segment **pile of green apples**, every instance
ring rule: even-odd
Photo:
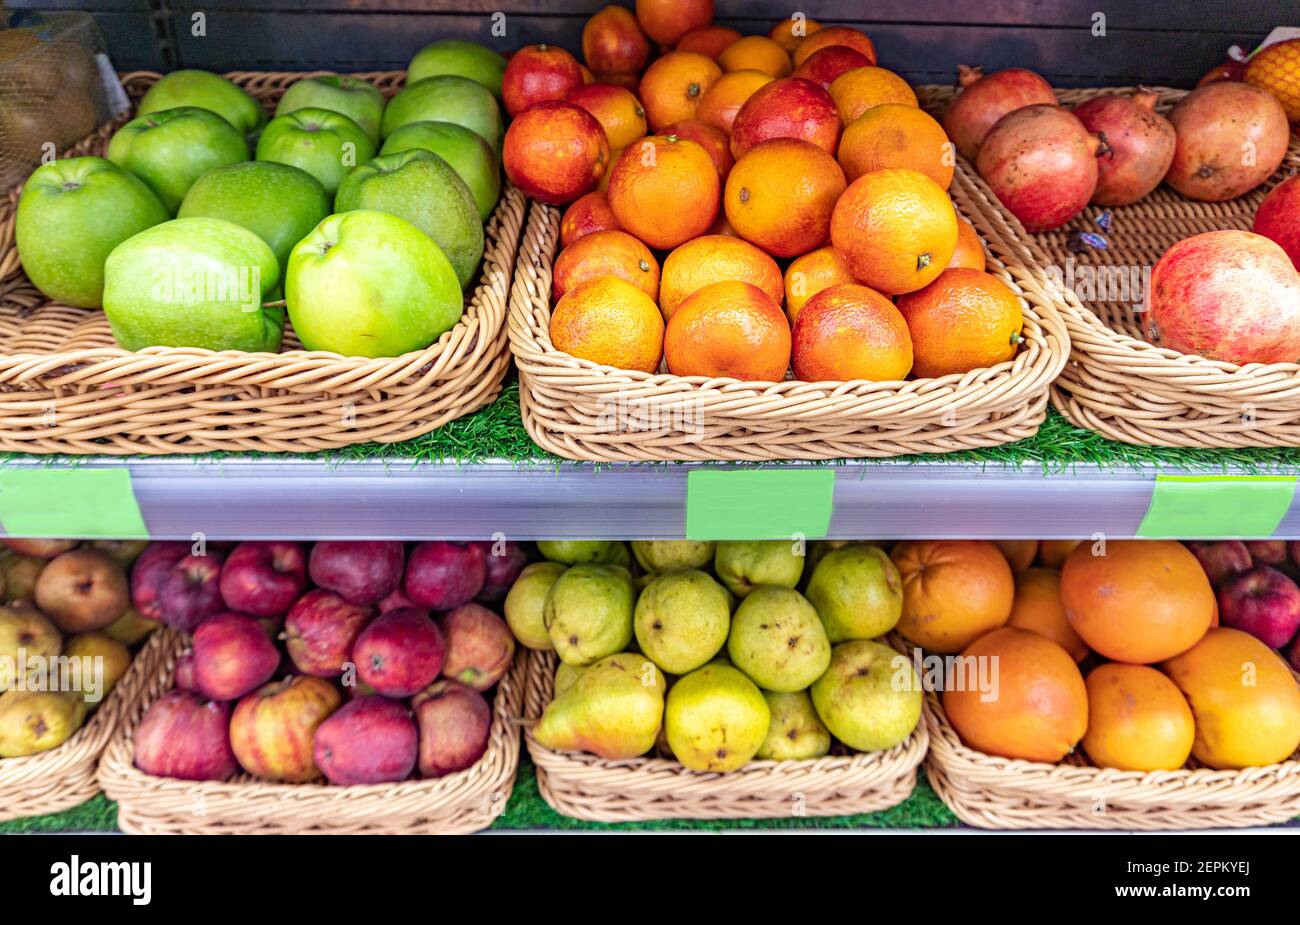
[[[537,743],[554,750],[587,752],[609,760],[631,759],[654,752],[696,771],[736,771],[752,760],[810,760],[830,753],[836,740],[850,751],[871,752],[889,749],[909,738],[921,716],[921,687],[909,662],[878,638],[893,629],[901,614],[903,594],[900,576],[884,550],[870,543],[829,541],[809,545],[788,541],[637,541],[630,543],[556,540],[537,543],[547,561],[527,565],[506,596],[504,616],[521,645],[558,655],[553,698],[532,730]]]
[[[104,309],[117,342],[128,351],[157,346],[276,352],[282,342],[286,312],[304,348],[362,357],[394,356],[427,347],[458,322],[484,253],[484,227],[500,195],[499,154],[503,131],[499,99],[505,59],[472,42],[449,40],[426,45],[411,62],[405,87],[390,100],[364,79],[335,75],[314,76],[293,83],[278,101],[273,119],[250,93],[216,73],[178,70],[161,78],[146,92],[135,117],[113,134],[104,157],[75,157],[48,162],[35,170],[23,189],[16,215],[16,247],[28,277],[47,297],[67,305]]]

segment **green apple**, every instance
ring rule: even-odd
[[[459,124],[476,132],[496,151],[500,150],[503,134],[501,113],[496,99],[489,90],[469,78],[453,75],[441,75],[410,83],[388,102],[382,121],[382,134],[386,138],[402,126],[419,121],[435,121]]]
[[[379,153],[385,155],[412,149],[423,149],[436,154],[448,163],[464,180],[475,200],[481,220],[486,221],[495,207],[500,195],[501,180],[499,163],[491,147],[476,132],[455,123],[423,121],[410,123],[399,128],[386,139]]]
[[[426,45],[413,57],[408,67],[407,82],[413,83],[426,78],[446,74],[456,75],[471,79],[488,89],[499,99],[502,91],[502,78],[507,62],[500,54],[472,41],[453,39],[447,39]]]
[[[304,170],[317,179],[330,197],[335,194],[344,176],[358,164],[370,160],[375,152],[374,142],[354,120],[338,112],[316,108],[305,108],[274,118],[262,132],[257,145],[256,160],[288,164]]]
[[[331,211],[329,198],[319,181],[298,167],[269,161],[250,161],[217,168],[203,175],[190,189],[180,207],[178,217],[209,217],[225,219],[253,231],[271,247],[283,271],[293,246],[314,229]]]
[[[138,177],[98,156],[55,160],[36,169],[25,184],[16,210],[15,237],[18,254],[28,278],[47,297],[77,307],[98,307],[102,304],[105,259],[118,244],[147,228],[167,220],[168,214],[157,197]]]
[[[122,126],[110,140],[106,153],[107,159],[140,177],[158,197],[170,215],[174,215],[189,189],[200,176],[216,167],[249,160],[249,151],[243,135],[221,117],[208,110],[195,107],[181,107],[156,112],[135,119]]]
[[[367,81],[344,75],[325,75],[302,79],[291,85],[282,96],[275,111],[276,117],[305,108],[325,109],[341,113],[351,118],[377,143],[385,101],[381,92]]]
[[[218,114],[245,136],[251,135],[267,122],[267,114],[262,105],[246,91],[225,78],[211,72],[191,69],[171,72],[160,79],[147,91],[138,108],[137,115],[143,116],[155,112],[182,107],[198,107]]]
[[[457,173],[437,155],[421,149],[412,150],[377,157],[353,170],[341,183],[335,202],[335,212],[370,209],[391,213],[405,219],[430,236],[439,246],[452,265],[463,290],[475,277],[484,249],[483,227],[472,195]]]
[[[192,217],[171,220],[154,226],[121,243],[108,257],[105,267],[104,309],[115,337],[125,350],[138,350],[152,346],[197,347],[216,351],[235,350],[257,352],[277,350],[283,334],[284,314],[283,308],[262,306],[279,282],[279,266],[271,249],[255,232],[220,218]]]
[[[463,312],[463,296],[452,266],[436,243],[412,224],[388,213],[361,209],[329,216],[292,250],[286,274],[285,292],[289,317],[305,349],[331,351],[345,356],[388,357],[423,349],[456,324]]]

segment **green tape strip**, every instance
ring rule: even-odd
[[[130,473],[124,469],[0,469],[0,523],[10,536],[88,538],[148,538],[149,534],[132,488]]]
[[[1158,475],[1148,509],[1137,531],[1138,537],[1193,539],[1240,538],[1267,538],[1273,535],[1290,508],[1296,487],[1296,476],[1188,476]]]
[[[685,536],[695,540],[783,539],[799,535],[809,539],[824,537],[828,533],[833,507],[835,472],[827,468],[802,469],[696,470],[688,473]]]

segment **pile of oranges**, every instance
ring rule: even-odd
[[[589,18],[582,32],[582,62],[554,46],[528,46],[512,55],[503,80],[503,98],[513,121],[504,140],[503,163],[510,180],[532,199],[567,208],[562,217],[550,335],[554,348],[593,362],[630,370],[769,383],[783,379],[888,381],[957,374],[1011,360],[1021,343],[1022,302],[1000,279],[985,272],[984,248],[974,228],[958,215],[948,194],[956,157],[941,125],[921,110],[908,82],[878,64],[872,39],[854,28],[824,27],[798,13],[761,37],[713,24],[713,0],[638,0],[635,11],[610,5]]]

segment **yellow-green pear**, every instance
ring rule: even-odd
[[[663,720],[665,682],[662,674],[648,658],[631,653],[619,653],[604,658],[581,670],[571,684],[548,705],[533,730],[534,737],[539,744],[551,749],[585,751],[611,761],[639,757],[654,747]]]
[[[4,562],[4,602],[9,603],[33,600],[35,587],[38,577],[49,560],[36,557],[19,555],[15,553],[7,557]]]
[[[815,567],[805,590],[805,594],[820,616],[831,644],[857,639],[874,639],[892,630],[900,619],[903,600],[902,582],[898,570],[887,554],[878,547],[854,543],[828,552]]]
[[[666,737],[673,753],[681,764],[690,770],[721,772],[739,769],[753,758],[764,741],[770,724],[770,709],[759,688],[738,669],[724,663],[712,662],[676,680],[668,696],[665,714]]]
[[[804,557],[801,545],[792,540],[768,541],[718,541],[715,557],[715,571],[723,583],[738,597],[743,598],[759,585],[774,585],[792,588],[797,586],[803,571]]]
[[[640,650],[663,670],[673,674],[684,674],[701,666],[714,657],[726,642],[731,621],[730,603],[727,591],[705,572],[695,569],[684,569],[659,574],[642,592],[637,601],[634,614],[634,630]]]
[[[56,627],[30,603],[23,601],[0,607],[0,690],[11,690],[19,678],[28,676],[37,666],[44,670],[43,662],[56,656],[62,651],[62,638]]]
[[[78,672],[80,684],[74,687],[73,692],[105,698],[131,665],[131,654],[125,645],[104,633],[91,631],[75,635],[67,641],[63,653],[66,657],[83,659],[82,666]]]
[[[831,646],[816,610],[799,592],[787,587],[761,586],[756,588],[739,604],[732,621],[726,648],[731,662],[763,689],[773,691],[795,691],[805,689],[824,673],[831,660]]]
[[[810,692],[817,714],[835,737],[853,749],[864,752],[880,751],[894,747],[908,738],[921,717],[922,697],[920,680],[908,659],[888,646],[874,641],[855,640],[839,644],[833,649],[830,667],[811,687]]]
[[[868,545],[883,548],[881,541],[858,540],[839,540],[822,540],[814,541],[808,544],[804,573],[805,579],[810,578],[817,564],[831,551],[851,545]]]
[[[551,642],[562,662],[580,666],[590,665],[606,656],[624,651],[633,636],[633,589],[631,576],[627,569],[616,565],[583,564],[570,567],[552,584],[544,605],[544,622]]]
[[[129,606],[123,615],[103,630],[104,634],[128,646],[133,646],[142,641],[162,625],[159,621],[151,620],[140,615],[133,607]]]
[[[62,744],[77,730],[84,715],[78,708],[73,698],[61,692],[8,691],[0,696],[0,758],[18,757],[43,752]]]
[[[703,569],[711,563],[714,557],[716,544],[711,541],[669,540],[650,540],[648,541],[631,541],[632,551],[640,565],[649,572],[663,572],[678,569]]]
[[[612,542],[600,562],[604,564],[611,564],[618,565],[631,570],[633,563],[633,556],[626,542]]]
[[[555,673],[553,687],[553,698],[562,694],[570,688],[578,679],[585,668],[560,662]]]
[[[544,610],[546,598],[552,586],[568,567],[561,563],[548,561],[531,563],[523,569],[508,592],[503,605],[503,615],[515,637],[526,648],[542,651],[553,651],[553,646],[545,625]]]
[[[814,759],[826,755],[831,747],[831,735],[816,713],[808,691],[781,692],[763,691],[771,713],[771,720],[765,740],[756,754],[756,758],[781,761]]]
[[[542,555],[549,560],[566,564],[598,563],[607,561],[613,542],[604,540],[538,540],[537,545]]]

